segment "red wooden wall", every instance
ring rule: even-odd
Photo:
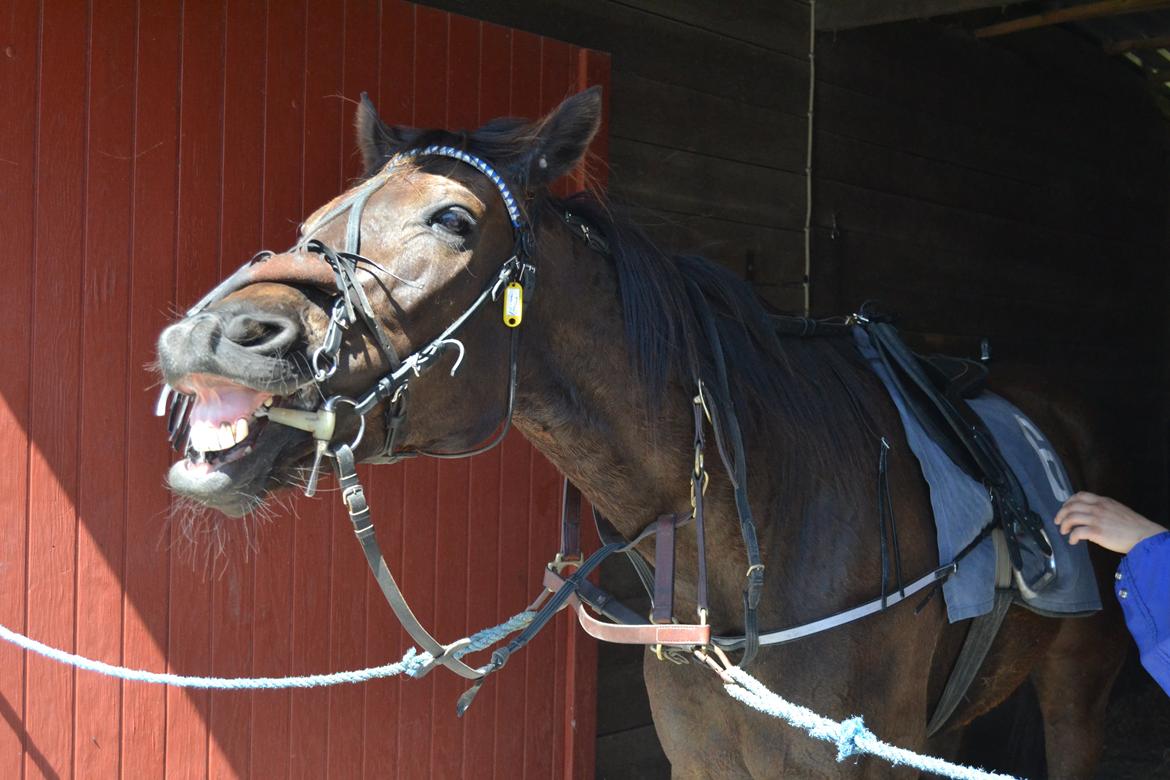
[[[0,0],[0,232],[4,247],[0,393],[0,623],[58,647],[133,668],[230,676],[281,675],[351,669],[397,660],[407,644],[370,578],[334,494],[281,511],[260,530],[254,554],[237,543],[223,572],[183,559],[162,478],[170,459],[161,422],[151,417],[153,340],[170,317],[260,247],[288,246],[301,219],[358,173],[349,100],[366,89],[389,121],[468,127],[498,114],[538,115],[581,87],[608,80],[608,58],[590,51],[400,2],[104,0],[83,4]],[[463,720],[453,714],[463,682],[441,671],[424,679],[299,692],[207,693],[112,681],[0,646],[0,777],[527,777],[592,776],[595,648],[575,635],[564,617],[487,685]],[[559,485],[552,467],[515,436],[490,455],[451,464],[421,461],[379,469],[367,482],[384,546],[418,615],[442,638],[454,638],[515,613],[537,592],[541,564],[554,552]]]

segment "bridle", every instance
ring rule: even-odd
[[[316,451],[304,494],[314,495],[323,461],[332,460],[347,511],[369,566],[385,598],[408,633],[431,658],[418,677],[441,665],[474,683],[459,700],[457,712],[465,711],[488,675],[503,667],[510,655],[526,645],[561,608],[574,607],[584,630],[601,640],[650,646],[660,659],[705,664],[721,674],[731,665],[724,652],[742,650],[741,667],[754,657],[760,646],[792,641],[886,609],[926,587],[939,585],[957,568],[956,560],[887,595],[884,584],[881,598],[805,625],[760,635],[756,614],[762,592],[764,571],[747,493],[746,457],[714,314],[698,286],[688,279],[686,287],[712,350],[713,375],[706,378],[693,366],[694,463],[691,476],[691,511],[660,516],[633,540],[624,540],[595,508],[593,514],[603,546],[586,558],[579,549],[580,492],[566,479],[561,512],[561,548],[545,572],[545,588],[529,608],[535,614],[526,629],[477,669],[459,659],[468,638],[443,645],[420,624],[405,600],[382,555],[363,488],[357,474],[355,451],[366,434],[366,417],[384,402],[385,440],[369,461],[385,463],[416,455],[443,458],[472,457],[499,445],[510,428],[517,389],[518,337],[525,297],[532,297],[536,270],[532,256],[535,232],[503,177],[486,160],[451,146],[433,145],[397,154],[376,175],[356,188],[313,222],[320,226],[344,214],[347,218],[345,248],[339,251],[306,234],[293,249],[319,257],[331,268],[336,292],[322,344],[311,355],[314,377],[322,386],[337,370],[344,331],[359,323],[366,329],[389,364],[389,371],[356,396],[334,394],[313,411],[273,406],[261,411],[270,421],[311,433]],[[438,336],[404,358],[399,356],[374,312],[356,273],[379,267],[361,254],[361,219],[366,202],[387,182],[388,172],[403,162],[427,157],[445,157],[465,163],[490,179],[504,201],[513,231],[512,250],[488,285]],[[456,336],[472,316],[489,303],[503,300],[503,322],[510,332],[506,404],[501,423],[485,443],[457,453],[399,449],[399,435],[407,414],[410,383],[453,348],[459,352],[449,374],[456,375],[466,348]],[[707,426],[713,431],[718,454],[731,485],[748,560],[743,595],[744,635],[712,637],[709,621],[703,500],[709,478],[704,459]],[[627,554],[652,597],[654,609],[649,622],[585,579],[606,558],[619,551]],[[675,530],[694,522],[698,546],[697,623],[678,623],[673,610]],[[155,411],[168,418],[169,436],[176,450],[185,447],[192,398],[165,385]],[[191,317],[255,280],[257,268],[277,255],[261,251],[185,313]],[[609,253],[607,241],[587,223],[567,210],[559,216],[594,252]],[[360,422],[352,441],[335,442],[338,411],[348,406]],[[633,548],[656,536],[653,571]],[[602,622],[585,611],[585,604],[613,622]],[[800,328],[815,331],[818,324],[803,320]]]

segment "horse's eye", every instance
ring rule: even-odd
[[[457,236],[467,236],[474,227],[474,220],[468,211],[460,207],[452,206],[443,209],[432,216],[428,222],[431,226]]]

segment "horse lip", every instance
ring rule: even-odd
[[[164,373],[164,381],[180,393],[193,396],[199,395],[199,390],[205,387],[227,386],[232,385],[270,396],[291,396],[312,385],[315,381],[311,376],[305,377],[291,376],[287,378],[265,381],[257,381],[252,377],[243,377],[217,372],[203,372],[189,373],[173,378]]]

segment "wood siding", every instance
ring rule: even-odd
[[[601,0],[585,3],[560,0],[426,0],[426,4],[609,52],[612,58],[611,194],[662,246],[672,251],[704,254],[751,279],[762,296],[780,309],[799,312],[804,304],[804,223],[805,219],[809,13],[807,4],[798,0],[754,0],[723,4],[699,0]]]
[[[1131,493],[1156,507],[1162,493],[1163,429],[1148,424],[1150,411],[1162,409],[1162,366],[1148,357],[1164,349],[1168,195],[1167,128],[1139,71],[1065,29],[1048,29],[990,41],[978,41],[962,30],[929,23],[906,23],[818,36],[814,172],[813,309],[823,315],[848,311],[866,299],[880,300],[923,347],[976,355],[981,338],[989,339],[995,365],[1028,364],[1041,369],[1053,392],[1073,391],[1107,416],[1112,445],[1139,463]]]
[[[388,122],[466,126],[502,114],[537,115],[588,84],[608,82],[608,58],[567,44],[400,2],[93,2],[83,6],[10,0],[0,3],[0,187],[7,270],[0,326],[8,345],[0,382],[0,623],[54,646],[117,664],[193,675],[278,676],[359,668],[395,661],[409,645],[372,581],[335,494],[278,509],[250,540],[232,532],[230,563],[206,568],[200,554],[214,539],[196,539],[194,562],[180,541],[162,476],[171,459],[161,421],[152,418],[154,342],[163,325],[258,248],[289,246],[301,219],[360,172],[351,131],[352,99],[368,90]],[[590,777],[593,773],[595,647],[562,617],[483,689],[467,717],[456,719],[453,707],[465,684],[442,671],[418,681],[391,680],[325,690],[253,693],[185,691],[109,680],[0,645],[0,777]],[[446,464],[423,460],[364,473],[388,560],[421,620],[443,638],[454,638],[518,612],[538,591],[541,566],[555,551],[560,488],[554,469],[517,436],[487,456]],[[605,160],[605,132],[592,152]]]

